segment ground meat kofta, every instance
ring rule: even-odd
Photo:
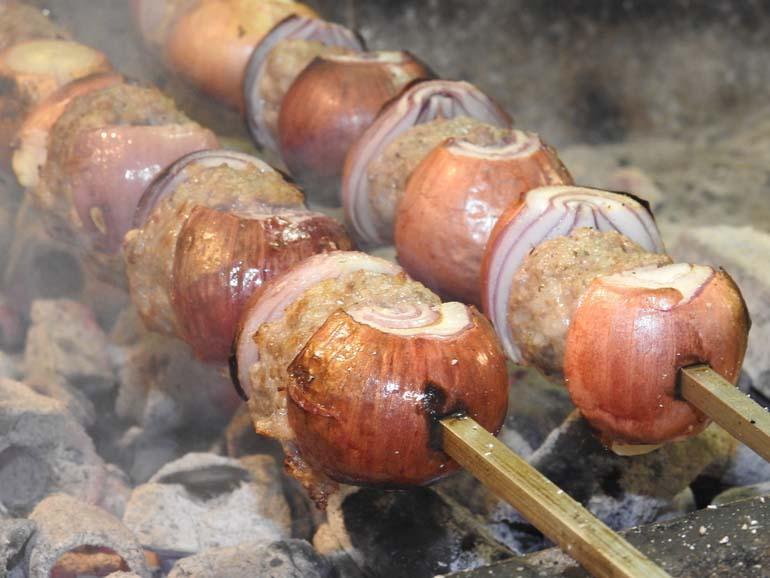
[[[667,255],[646,252],[631,240],[617,232],[599,232],[593,229],[579,228],[568,236],[558,237],[538,244],[525,260],[513,279],[509,302],[508,315],[514,341],[521,352],[525,362],[534,365],[551,374],[561,373],[565,341],[570,320],[582,295],[597,276],[612,274],[644,266],[661,266],[673,262]]]

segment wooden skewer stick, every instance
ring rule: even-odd
[[[681,393],[684,398],[707,415],[736,438],[748,446],[766,460],[770,462],[770,414],[764,409],[707,365],[697,365],[683,368],[680,372]]]
[[[556,543],[593,575],[599,578],[663,578],[671,576],[646,557],[624,539],[606,526],[578,503],[487,431],[470,417],[449,417],[442,420],[444,451],[502,498],[506,500],[547,537]]]

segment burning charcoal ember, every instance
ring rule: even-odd
[[[730,504],[725,506],[703,509],[679,519],[633,529],[623,533],[624,537],[644,554],[657,562],[670,576],[695,577],[721,577],[766,578],[770,560],[766,527],[770,522],[770,499],[760,497]],[[556,547],[523,557],[516,557],[495,566],[446,577],[455,578],[555,578],[566,576],[573,578],[587,578],[591,576],[566,554]]]
[[[468,510],[447,496],[427,488],[414,489],[407,492],[386,492],[375,489],[351,489],[346,493],[337,494],[331,498],[327,510],[328,522],[319,529],[313,542],[319,552],[336,557],[346,555],[367,576],[394,576],[427,577],[477,567],[510,557],[511,552],[496,541]]]
[[[269,543],[259,542],[246,543],[236,547],[207,549],[199,554],[179,560],[169,574],[169,578],[219,578],[225,576],[229,578],[251,578],[257,576],[267,578],[330,578],[334,575],[331,564],[321,556],[305,540],[286,540]]]
[[[717,495],[712,501],[712,505],[718,506],[750,498],[759,497],[765,497],[770,500],[770,481],[765,482],[752,485],[731,488]]]
[[[13,515],[23,515],[29,512],[39,500],[54,492],[64,492],[88,503],[100,505],[118,514],[122,511],[128,492],[123,475],[115,468],[104,463],[95,450],[92,441],[83,428],[67,411],[63,404],[53,399],[39,395],[22,383],[0,379],[0,501]]]
[[[8,520],[0,520],[0,575],[5,576],[4,572],[10,571],[20,563],[23,557],[22,553],[25,545],[35,530],[35,522],[24,519],[10,519]]]
[[[752,319],[752,324],[743,370],[750,376],[753,387],[770,399],[770,349],[766,346],[770,339],[770,262],[767,257],[770,252],[770,234],[750,227],[711,226],[707,227],[673,227],[667,242],[670,252],[678,258],[692,258],[703,263],[726,268],[740,287]]]
[[[195,359],[188,346],[175,339],[148,332],[144,332],[139,342],[131,346],[113,349],[114,359],[118,367],[119,389],[115,410],[120,418],[132,420],[149,433],[159,434],[192,424],[197,428],[220,429],[240,402],[235,393],[228,377],[221,368],[206,365]]]
[[[38,382],[62,382],[89,395],[108,394],[115,386],[115,377],[109,361],[106,336],[97,323],[93,313],[87,306],[73,301],[60,299],[34,301],[31,310],[31,326],[28,332],[25,356],[26,380]]]
[[[291,522],[289,508],[284,498],[278,469],[271,458],[265,457],[265,463],[250,462],[245,465],[237,460],[209,454],[189,454],[181,459],[166,465],[145,484],[135,489],[130,498],[124,517],[125,524],[134,531],[142,544],[162,557],[169,552],[177,553],[177,557],[194,554],[209,548],[237,546],[246,541],[263,540],[279,540],[289,537]]]
[[[37,530],[27,545],[26,556],[29,578],[48,578],[52,576],[72,577],[99,573],[103,574],[118,570],[131,570],[143,578],[151,578],[143,551],[136,538],[116,517],[101,508],[85,503],[65,494],[57,494],[49,497],[39,503],[30,515],[30,519],[37,524]]]

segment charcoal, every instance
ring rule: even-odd
[[[26,379],[31,382],[60,382],[89,395],[107,394],[115,387],[115,378],[106,347],[106,336],[95,320],[93,312],[83,304],[69,300],[38,300],[33,303],[31,311],[32,323],[28,333],[25,357],[25,367]]]
[[[0,294],[0,351],[9,352],[17,352],[23,347],[26,333],[26,323],[21,312],[17,310],[9,300],[4,295]]]
[[[770,351],[766,345],[770,340],[770,262],[768,258],[770,251],[770,234],[751,227],[712,226],[708,227],[685,227],[671,228],[667,244],[672,255],[681,260],[702,263],[725,268],[740,287],[752,319],[752,325],[749,335],[749,344],[743,368],[751,379],[752,386],[766,397],[770,399]]]
[[[521,456],[526,457],[541,445],[552,431],[559,426],[574,408],[566,389],[561,381],[547,378],[533,368],[511,365],[511,375],[509,393],[509,407],[505,423],[499,435],[500,439]]]
[[[649,174],[638,166],[631,166],[621,163],[617,156],[605,153],[601,147],[584,145],[574,145],[560,149],[559,156],[568,168],[575,181],[582,186],[594,187],[606,190],[630,193],[640,197],[649,202],[652,210],[656,212],[662,207],[664,200],[664,195],[659,186]]]
[[[322,557],[304,540],[286,540],[284,541],[247,543],[236,547],[208,549],[196,555],[182,559],[176,563],[168,578],[250,578],[257,576],[264,578],[332,578],[332,566]]]
[[[338,557],[345,553],[367,576],[408,576],[416,578],[476,567],[509,557],[512,553],[495,540],[470,512],[452,498],[429,488],[416,488],[408,491],[390,492],[370,488],[350,489],[332,497],[327,510],[328,522],[319,528],[313,543],[321,553]]]
[[[124,347],[116,347],[112,349],[113,362],[118,366],[119,388],[115,409],[119,417],[133,421],[146,431],[146,435],[166,433],[185,426],[220,431],[231,414],[240,403],[224,369],[204,364],[195,359],[189,347],[181,341],[145,331],[138,343]]]
[[[20,362],[18,358],[0,350],[0,379],[18,379],[22,377],[22,373],[20,367]]]
[[[283,453],[279,443],[272,439],[255,433],[253,422],[247,404],[241,404],[236,411],[228,424],[224,434],[224,443],[227,456],[236,457],[252,454],[265,453],[281,457]]]
[[[737,501],[760,496],[770,498],[770,481],[751,485],[731,488],[719,494],[712,500],[712,504],[717,506],[726,504]]]
[[[141,578],[139,575],[134,573],[128,572],[118,571],[120,572],[114,572],[108,575],[106,578]]]
[[[7,262],[4,269],[3,287],[10,303],[20,312],[27,312],[34,300],[64,298],[77,299],[83,292],[86,282],[80,260],[74,250],[50,238],[43,225],[41,215],[26,198],[18,212],[16,223],[16,234],[10,247]]]
[[[132,533],[115,516],[100,508],[63,494],[55,494],[41,501],[30,515],[30,519],[38,525],[26,548],[26,561],[30,578],[48,578],[57,566],[66,562],[68,567],[88,568],[90,564],[104,564],[119,556],[126,567],[117,569],[130,570],[144,578],[150,577],[143,550]]]
[[[743,578],[767,578],[770,565],[770,551],[766,529],[770,521],[770,499],[760,497],[732,503],[724,506],[702,509],[676,520],[637,528],[623,533],[627,540],[673,576],[692,578],[738,577]],[[523,557],[517,557],[492,567],[455,575],[450,578],[555,578],[565,576],[572,578],[586,578],[590,575],[579,567],[575,561],[556,547]]]
[[[126,431],[117,444],[116,452],[123,461],[121,462],[133,482],[138,484],[146,482],[160,469],[167,463],[180,458],[184,453],[173,435],[158,435],[153,433],[149,436],[143,428],[131,427]]]
[[[681,442],[668,444],[649,454],[631,457],[618,456],[605,448],[592,433],[587,423],[574,411],[529,458],[530,463],[574,498],[584,504],[614,529],[622,529],[685,513],[689,507],[680,495],[700,475],[709,470],[720,475],[734,457],[736,442],[720,428],[713,426],[701,434]],[[461,475],[442,483],[442,489],[465,504],[485,521],[489,530],[497,539],[516,552],[531,552],[544,547],[545,542],[540,534],[511,506],[468,475]]]
[[[0,520],[0,575],[5,575],[2,571],[8,571],[17,566],[23,557],[22,553],[25,545],[35,530],[35,524],[33,521],[24,519],[12,519],[8,520]]]
[[[248,541],[263,540],[278,540],[289,537],[291,529],[290,509],[284,498],[277,467],[271,457],[265,456],[251,458],[244,462],[211,454],[189,454],[178,460],[166,465],[151,478],[149,483],[139,486],[133,491],[123,519],[148,549],[160,553],[195,554],[207,548],[232,547]]]
[[[89,428],[94,425],[96,418],[96,410],[92,401],[81,391],[58,382],[46,380],[46,382],[25,380],[25,384],[37,393],[57,400],[63,404],[72,417],[76,419],[84,428]]]
[[[770,481],[770,463],[764,459],[755,452],[743,444],[739,444],[738,448],[731,458],[721,478],[725,484],[737,486],[743,486],[766,482]]]
[[[14,515],[26,515],[37,501],[54,492],[64,492],[89,503],[101,505],[118,515],[122,512],[128,492],[123,474],[116,468],[105,463],[96,453],[92,441],[83,428],[67,411],[63,404],[53,399],[39,395],[22,383],[0,379],[0,501]]]

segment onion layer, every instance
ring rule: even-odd
[[[678,369],[696,363],[708,363],[717,372],[733,383],[737,381],[746,346],[750,320],[738,288],[727,274],[707,267],[680,263],[659,268],[644,268],[597,278],[584,295],[571,321],[567,339],[564,365],[567,386],[574,403],[608,444],[656,444],[678,439],[700,432],[708,423],[707,417],[677,395]]]
[[[377,118],[354,144],[346,158],[342,180],[342,191],[346,222],[353,236],[361,246],[374,246],[382,244],[391,236],[390,224],[380,223],[373,217],[368,194],[367,167],[392,142],[411,127],[439,118],[453,118],[459,116],[468,116],[496,126],[511,127],[512,119],[493,100],[469,83],[433,80],[414,84],[385,107]]]
[[[172,304],[184,339],[200,359],[225,362],[230,354],[237,325],[245,303],[263,283],[305,258],[321,252],[350,249],[350,243],[341,225],[326,215],[304,211],[291,211],[274,214],[251,215],[220,211],[205,207],[196,207],[182,228],[178,237],[173,271]]]
[[[372,122],[382,106],[412,80],[431,76],[425,66],[407,52],[373,52],[350,55],[333,55],[317,58],[303,70],[284,97],[279,116],[279,138],[282,157],[292,175],[307,188],[309,197],[330,204],[339,204],[339,181],[347,153],[353,143]]]
[[[508,308],[512,281],[524,260],[532,249],[545,240],[570,234],[573,230],[586,227],[602,231],[616,231],[629,238],[648,252],[664,253],[664,246],[651,213],[642,203],[627,195],[587,188],[568,186],[550,186],[531,190],[518,202],[511,205],[501,216],[491,234],[482,265],[482,299],[485,312],[492,322],[510,359],[519,364],[522,360],[521,353],[513,341],[508,321]]]
[[[266,103],[261,91],[262,78],[265,71],[265,65],[269,54],[279,43],[289,40],[304,40],[318,42],[328,46],[338,46],[357,51],[365,50],[363,41],[358,35],[343,26],[318,19],[293,15],[283,20],[272,29],[257,46],[248,62],[244,84],[244,97],[246,109],[246,118],[250,132],[256,143],[272,151],[279,151],[276,137],[265,123],[263,112]]]
[[[399,205],[395,229],[395,238],[399,261],[409,274],[443,296],[481,305],[480,272],[485,248],[493,227],[505,208],[530,189],[551,184],[572,184],[572,179],[553,149],[541,142],[537,135],[514,130],[507,134],[505,142],[484,146],[461,140],[450,139],[430,153],[413,172]]]
[[[413,327],[405,334],[403,328],[393,329],[404,324],[403,312],[397,311],[392,319],[387,311],[379,311],[367,316],[361,307],[350,313],[340,310],[329,317],[324,325],[316,332],[290,366],[288,416],[303,458],[332,479],[346,483],[383,485],[393,487],[428,483],[457,469],[457,464],[441,451],[438,419],[453,413],[467,413],[492,433],[498,431],[505,417],[508,386],[504,356],[488,323],[476,310],[457,303],[441,305],[436,319],[415,310],[415,318],[427,322],[423,327]],[[379,321],[371,324],[372,315]]]

